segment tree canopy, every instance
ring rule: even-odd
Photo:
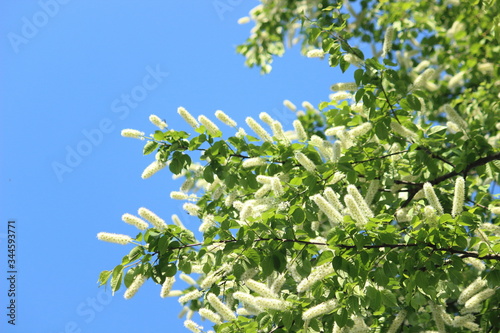
[[[249,39],[236,48],[249,65],[269,74],[274,56],[282,56],[287,48],[299,43],[304,56],[323,59],[325,65],[354,75],[343,82],[332,82],[330,99],[312,104],[305,101],[300,109],[287,99],[284,103],[297,117],[288,129],[265,112],[256,120],[249,116],[241,127],[220,109],[212,120],[202,115],[196,118],[181,106],[177,113],[193,128],[190,133],[169,128],[157,115],[149,118],[157,128],[152,137],[139,130],[123,129],[122,136],[146,140],[143,154],[154,158],[141,177],[153,179],[156,172],[171,172],[186,179],[179,190],[171,193],[173,199],[184,200],[183,209],[200,219],[199,232],[188,231],[176,215],[171,224],[142,206],[137,215],[124,214],[122,220],[142,230],[137,236],[100,232],[98,239],[130,246],[130,251],[114,269],[101,272],[99,284],[109,284],[114,292],[125,286],[125,298],[131,298],[145,281],[159,284],[160,297],[176,296],[187,309],[185,327],[192,332],[447,332],[498,332],[500,328],[500,201],[494,190],[500,180],[500,70],[498,64],[500,45],[500,13],[498,1],[379,1],[286,0],[264,1],[238,22],[255,24]],[[175,290],[176,277],[191,283],[187,290]],[[191,315],[197,312],[209,321],[197,322]]]

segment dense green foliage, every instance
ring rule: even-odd
[[[248,64],[270,73],[273,56],[282,56],[287,44],[301,43],[304,55],[324,58],[325,68],[339,66],[343,72],[356,65],[351,83],[332,82],[335,93],[315,107],[305,102],[291,128],[285,128],[265,113],[260,118],[273,132],[258,127],[247,117],[250,136],[219,111],[217,118],[226,125],[222,130],[202,115],[200,124],[181,107],[178,111],[194,129],[191,133],[167,129],[157,130],[145,145],[144,154],[156,157],[143,175],[145,179],[166,166],[173,173],[187,178],[179,192],[172,193],[172,197],[189,201],[183,208],[201,219],[199,240],[179,222],[169,225],[144,210],[138,213],[152,224],[135,238],[100,234],[102,240],[135,245],[114,270],[101,273],[100,284],[110,283],[114,292],[124,285],[129,299],[147,279],[163,285],[161,296],[182,294],[181,303],[215,322],[212,329],[217,332],[500,332],[500,202],[492,193],[495,184],[500,182],[500,66],[500,10],[497,1],[367,1],[339,3],[330,0],[265,1],[249,13],[255,26],[248,40],[237,48]],[[180,272],[198,280],[185,292],[171,292],[173,277]],[[188,320],[185,326],[193,332],[207,332]],[[145,139],[142,133],[129,131],[122,134]],[[141,227],[132,216],[123,219]],[[199,162],[192,162],[199,151]],[[152,122],[163,127],[155,117]]]

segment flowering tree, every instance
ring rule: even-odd
[[[179,301],[189,309],[185,325],[191,332],[207,332],[189,316],[195,312],[208,319],[215,332],[492,332],[500,331],[500,200],[494,198],[494,185],[500,181],[499,67],[500,15],[497,1],[369,1],[339,3],[331,0],[264,1],[238,23],[255,22],[250,38],[237,48],[250,67],[259,66],[263,72],[271,71],[272,56],[284,54],[285,44],[301,43],[305,55],[324,59],[325,67],[356,68],[350,83],[333,83],[330,99],[314,106],[305,101],[299,111],[289,100],[284,103],[298,117],[288,129],[268,114],[260,113],[260,122],[248,116],[245,127],[241,127],[221,110],[214,113],[223,129],[203,115],[196,118],[180,106],[177,113],[194,129],[189,133],[172,129],[155,115],[149,118],[158,128],[151,138],[136,130],[123,130],[122,136],[146,139],[144,155],[156,153],[153,161],[141,176],[147,179],[167,166],[173,174],[186,177],[181,189],[170,194],[173,199],[186,200],[182,208],[202,220],[197,235],[185,228],[176,215],[170,225],[146,208],[139,208],[138,216],[123,214],[123,220],[142,231],[135,237],[104,232],[97,234],[100,240],[132,246],[129,252],[113,270],[101,272],[99,281],[116,291],[125,285],[125,298],[131,298],[146,280],[162,285],[159,296],[180,296]],[[174,290],[176,275],[192,285],[185,291]]]

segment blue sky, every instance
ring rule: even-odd
[[[247,38],[251,25],[239,25],[235,22],[256,5],[258,1],[115,1],[42,0],[32,1],[1,2],[0,9],[4,14],[0,24],[1,91],[0,106],[0,183],[0,250],[3,281],[0,285],[0,332],[96,332],[150,330],[169,332],[184,332],[182,321],[176,317],[181,309],[176,299],[159,298],[160,286],[148,281],[132,300],[123,300],[123,289],[114,296],[96,284],[99,273],[116,265],[131,248],[98,241],[95,234],[104,231],[136,235],[137,229],[121,221],[121,214],[136,214],[139,207],[146,206],[169,222],[171,214],[178,214],[187,226],[197,230],[199,222],[180,210],[181,203],[169,199],[170,191],[179,189],[180,181],[173,181],[168,170],[142,181],[140,175],[153,156],[142,156],[142,141],[120,137],[121,128],[135,128],[150,134],[154,129],[147,119],[151,113],[165,119],[172,128],[189,131],[189,126],[176,114],[177,106],[184,106],[194,115],[204,114],[213,119],[215,110],[221,109],[241,123],[247,115],[256,116],[264,110],[279,120],[290,130],[293,117],[281,104],[286,98],[298,105],[306,99],[314,104],[326,100],[332,83],[345,81],[338,71],[328,67],[325,61],[300,57],[298,48],[291,49],[283,58],[276,59],[270,75],[262,76],[257,69],[246,69],[243,57],[236,54],[235,47]],[[7,323],[7,254],[6,235],[8,219],[16,220],[16,305],[17,314],[15,327]]]

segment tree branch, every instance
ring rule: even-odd
[[[441,182],[458,175],[465,174],[469,173],[469,171],[477,167],[485,164],[495,160],[500,160],[500,152],[494,154],[484,157],[480,158],[473,162],[467,165],[463,171],[459,172],[455,171],[455,170],[434,179],[435,180],[428,181],[433,185],[439,184]],[[405,202],[400,206],[403,208],[407,206],[411,201],[416,193],[423,187],[424,183],[414,183],[408,182],[398,181],[399,183],[404,184],[415,186]]]
[[[480,256],[478,252],[461,250],[455,249],[451,247],[443,248],[431,243],[413,243],[409,244],[403,243],[397,243],[395,244],[387,244],[365,245],[361,248],[365,249],[394,248],[405,248],[422,246],[431,248],[435,251],[439,251],[454,254],[460,254],[462,258],[468,257],[491,260],[500,260],[500,254],[491,254]],[[326,243],[322,242],[314,242],[295,239],[288,239],[278,238],[259,238],[254,240],[254,242],[275,241],[286,243],[290,242],[311,245],[330,246]],[[343,249],[357,249],[356,245],[337,244],[331,246]],[[181,249],[189,247],[194,247],[203,245],[203,243],[190,244],[171,249],[169,250]],[[217,244],[224,244],[237,242],[239,240],[232,239],[230,240],[223,240],[214,242]]]
[[[354,164],[356,164],[368,162],[379,159],[383,159],[392,156],[405,153],[409,151],[407,150],[403,150],[403,151],[392,153],[378,157],[371,158],[366,160],[359,161],[355,161],[350,164],[356,165]]]

